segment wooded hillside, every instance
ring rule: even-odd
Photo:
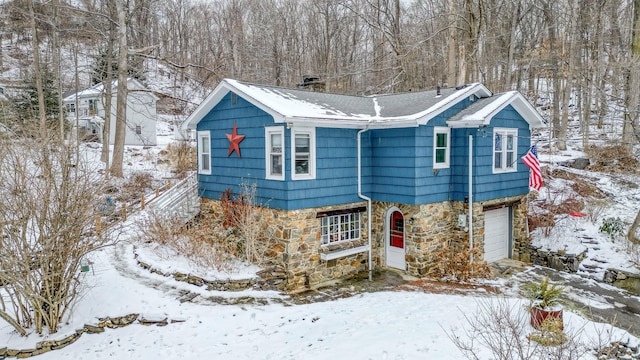
[[[0,29],[4,45],[2,50],[21,61],[20,77],[27,82],[33,79],[33,57],[24,44],[32,41],[31,25],[35,25],[42,60],[60,94],[75,87],[75,69],[80,79],[105,80],[118,66],[118,48],[123,46],[121,34],[126,33],[129,73],[144,79],[150,60],[163,65],[177,85],[189,79],[210,90],[224,77],[259,83],[295,87],[307,73],[326,81],[326,91],[354,94],[390,93],[482,82],[495,92],[519,90],[548,112],[557,148],[564,149],[569,119],[578,116],[585,145],[590,137],[588,122],[598,130],[617,118],[616,137],[627,146],[637,143],[638,110],[640,101],[638,58],[640,54],[640,0],[277,0],[90,0],[64,1],[13,0],[2,4]],[[73,60],[86,57],[91,65],[78,68]],[[118,9],[124,10],[124,18],[118,18]],[[8,65],[0,63],[5,72]]]

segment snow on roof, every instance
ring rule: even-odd
[[[518,91],[510,91],[490,97],[478,99],[475,103],[460,112],[447,121],[447,124],[452,127],[477,127],[488,124],[494,116],[508,105],[512,105],[530,125],[533,128],[540,128],[546,126],[543,118],[527,100]]]
[[[479,96],[488,96],[492,93],[479,83],[457,88],[442,89],[440,97],[435,90],[397,94],[369,96],[370,97],[344,95],[285,88],[273,86],[252,84],[230,79],[224,79],[199,107],[186,119],[184,127],[194,129],[200,120],[229,92],[234,92],[264,111],[273,116],[275,122],[317,126],[358,128],[379,127],[399,127],[418,126],[420,118],[426,122],[431,117],[453,105],[456,99],[461,99],[471,93],[475,93]]]
[[[76,94],[78,98],[93,98],[101,96],[105,92],[104,86],[104,82],[93,85],[86,89],[82,90],[77,93],[73,93],[65,97],[63,101],[66,102],[75,102]],[[139,81],[133,78],[128,78],[127,81],[129,90],[143,91],[147,92],[157,99],[157,97],[140,83]],[[117,89],[118,79],[112,81],[112,91],[114,94],[117,93]]]
[[[199,121],[229,92],[233,92],[273,116],[275,122],[322,127],[374,128],[395,127],[411,127],[425,124],[431,119],[462,100],[472,95],[479,99],[492,99],[488,101],[478,101],[473,106],[473,112],[465,112],[469,117],[455,123],[451,122],[450,127],[463,125],[476,126],[478,121],[487,122],[498,112],[511,103],[534,128],[544,126],[544,121],[538,112],[517,92],[509,92],[497,97],[481,84],[477,83],[451,88],[395,94],[367,96],[353,96],[253,84],[225,78],[209,96],[185,121],[185,127],[195,129]]]

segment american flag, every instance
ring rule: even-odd
[[[529,186],[539,191],[542,185],[542,179],[541,172],[540,163],[538,159],[537,150],[535,145],[533,145],[522,159],[524,164],[530,169]]]

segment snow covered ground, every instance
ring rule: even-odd
[[[99,251],[93,257],[95,274],[88,271],[83,280],[87,286],[86,294],[79,300],[74,312],[59,333],[44,337],[32,334],[25,339],[6,326],[0,326],[1,345],[13,348],[32,348],[37,340],[61,338],[87,323],[96,324],[99,317],[138,313],[147,318],[181,320],[163,327],[136,324],[116,329],[108,329],[102,334],[85,334],[76,342],[63,349],[39,355],[41,359],[214,359],[459,359],[463,356],[449,338],[447,332],[466,339],[465,330],[469,327],[464,315],[475,317],[478,305],[488,296],[430,294],[417,291],[398,291],[361,294],[350,298],[304,305],[290,305],[285,296],[275,293],[244,292],[240,294],[224,293],[233,296],[257,296],[271,300],[269,305],[223,305],[208,303],[180,301],[180,289],[216,295],[220,292],[207,292],[199,288],[146,272],[135,265],[130,245],[125,242],[120,246]],[[582,342],[592,345],[612,339],[637,344],[637,340],[624,331],[605,324],[590,322],[571,312],[565,312],[565,331],[577,335]],[[506,301],[514,312],[521,312],[526,317],[526,300],[509,296]],[[480,350],[481,358],[491,358],[491,352]]]
[[[453,334],[467,340],[470,326],[465,315],[472,319],[479,315],[478,307],[486,301],[507,301],[513,314],[526,316],[527,301],[518,296],[518,289],[505,288],[501,296],[476,293],[465,295],[433,294],[420,291],[389,291],[361,294],[349,298],[295,306],[287,296],[272,291],[264,292],[251,290],[236,293],[211,291],[148,272],[136,265],[133,248],[135,243],[137,218],[133,215],[122,227],[121,244],[92,253],[93,270],[84,274],[85,292],[58,333],[44,336],[33,334],[22,338],[8,325],[0,320],[0,347],[19,349],[34,348],[37,342],[47,339],[60,339],[86,324],[96,324],[101,317],[113,317],[136,313],[148,318],[178,320],[163,327],[136,324],[95,334],[85,334],[76,342],[63,349],[38,356],[43,359],[237,359],[459,359],[463,356],[447,334]],[[587,261],[604,261],[612,266],[629,270],[633,269],[620,241],[613,241],[598,231],[600,224],[587,218],[565,217],[548,235],[537,229],[533,234],[535,244],[554,250],[565,248],[569,252],[587,251]],[[593,347],[600,343],[618,340],[636,346],[638,339],[610,325],[588,321],[576,313],[565,311],[565,331],[584,344]],[[152,171],[156,177],[169,176],[169,168],[157,162],[161,148],[172,140],[169,126],[165,122],[159,130],[159,146],[154,148],[129,147],[125,172]],[[146,261],[166,271],[190,271],[209,278],[231,278],[255,276],[256,267],[246,266],[231,274],[219,273],[209,269],[192,269],[184,259],[174,254],[159,255],[139,246],[137,253]],[[638,190],[631,188],[622,189],[608,176],[584,172],[583,176],[593,178],[602,189],[615,194],[617,199],[602,216],[620,216],[626,222],[632,221],[639,202]],[[226,305],[206,300],[215,297],[253,297],[263,299],[259,304]],[[557,179],[545,184],[541,197],[550,196],[544,191],[559,191],[564,185]],[[598,241],[597,249],[584,244],[579,234],[588,235]],[[543,166],[556,166],[560,160],[542,153]],[[480,348],[479,353],[482,359],[492,358],[491,351]],[[189,301],[182,296],[187,292],[201,295]],[[500,287],[502,279],[488,283]],[[586,354],[583,359],[595,359],[594,354]],[[89,152],[94,151],[98,157],[99,149],[85,148]],[[592,299],[593,306],[598,307],[598,299]],[[534,330],[525,324],[527,334]]]

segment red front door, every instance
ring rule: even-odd
[[[404,248],[404,220],[403,215],[398,211],[394,211],[391,216],[390,229],[390,246],[398,248]]]

